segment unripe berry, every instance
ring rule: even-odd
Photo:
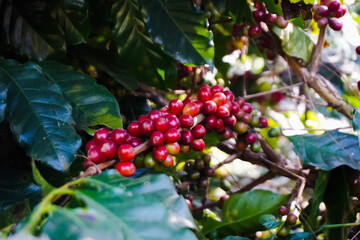
[[[174,161],[173,156],[169,155],[168,155],[166,159],[162,162],[163,166],[168,168],[169,167],[173,166],[174,165]]]
[[[248,125],[246,123],[242,122],[237,122],[234,127],[234,130],[236,133],[243,134],[247,131]]]
[[[178,142],[173,142],[175,143],[168,143],[165,145],[169,154],[174,155],[178,154],[180,150],[180,144],[179,146]]]
[[[144,159],[144,164],[146,168],[151,168],[155,166],[156,162],[153,156],[152,152],[148,152],[150,153],[147,153]]]
[[[276,22],[275,20],[275,25],[280,28],[282,29],[286,28],[289,22],[289,21],[284,19],[282,16],[278,16]]]
[[[288,213],[287,215],[286,222],[291,225],[294,225],[297,221],[297,216],[293,213]]]
[[[135,158],[135,151],[133,147],[129,144],[124,144],[120,146],[119,147],[117,152],[118,154],[118,156],[121,162],[128,162]]]

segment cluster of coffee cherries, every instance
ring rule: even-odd
[[[278,236],[283,237],[285,237],[289,235],[290,231],[290,227],[291,225],[295,225],[298,219],[298,218],[294,213],[290,212],[289,211],[288,207],[284,206],[280,206],[278,209],[278,213],[282,216],[286,216],[285,224],[281,227],[278,232]]]
[[[313,9],[314,14],[313,18],[317,23],[319,27],[320,28],[324,27],[329,24],[330,28],[334,30],[335,31],[339,31],[341,30],[343,25],[342,24],[339,18],[343,17],[346,13],[346,9],[342,6],[340,2],[336,0],[321,0],[319,5],[314,5],[312,11]]]
[[[233,94],[230,90],[226,90],[220,85],[216,85],[212,87],[204,84],[199,89],[196,95],[188,95],[184,101],[178,99],[174,99],[169,102],[168,106],[158,110],[151,110],[148,115],[143,115],[129,124],[127,130],[121,129],[116,129],[112,131],[105,128],[98,129],[94,134],[94,138],[89,141],[86,146],[87,156],[86,166],[103,162],[109,159],[119,159],[119,163],[114,167],[124,176],[131,176],[135,173],[136,169],[134,162],[138,163],[142,161],[144,166],[152,169],[160,170],[164,167],[170,167],[174,165],[174,160],[173,156],[177,154],[181,151],[185,153],[192,149],[195,151],[202,151],[205,147],[205,143],[203,139],[207,132],[214,131],[218,134],[222,135],[224,139],[235,138],[237,132],[241,138],[242,148],[238,147],[239,150],[243,150],[250,144],[254,152],[259,150],[254,145],[257,139],[255,134],[248,124],[255,127],[267,127],[267,122],[266,118],[252,117],[252,106],[241,97],[235,98]],[[142,160],[134,160],[137,155],[142,152],[146,152],[142,155]],[[143,164],[136,164],[140,166]]]

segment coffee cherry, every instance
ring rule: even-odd
[[[136,169],[135,165],[131,162],[120,162],[115,165],[115,169],[123,176],[125,177],[129,177],[134,175],[136,171]]]
[[[234,115],[230,115],[230,116],[224,119],[222,120],[224,120],[224,124],[228,126],[234,126],[236,124],[237,120],[235,116]]]
[[[268,122],[266,118],[267,117],[259,117],[259,127],[262,128],[268,127]]]
[[[334,13],[339,9],[341,5],[340,2],[336,1],[332,1],[328,6],[329,11]]]
[[[247,148],[248,144],[242,141],[240,141],[236,143],[236,146],[237,150],[242,151],[243,151]]]
[[[259,9],[255,10],[252,14],[253,17],[256,22],[260,22],[264,20],[265,20],[265,12],[262,10]]]
[[[141,153],[137,155],[136,156],[133,161],[134,164],[136,168],[143,168],[145,167],[144,162],[145,154],[143,153]]]
[[[261,144],[257,141],[256,141],[250,145],[250,149],[254,152],[260,152],[261,148]]]
[[[291,225],[294,225],[297,221],[297,216],[293,213],[288,213],[287,215],[286,222]]]
[[[360,54],[360,46],[357,46],[356,48],[356,52],[359,56]]]
[[[180,134],[178,130],[179,129],[171,128],[169,130],[165,132],[165,142],[168,143],[174,143],[180,140],[181,135]]]
[[[186,153],[190,150],[190,146],[188,145],[181,145],[180,148],[181,152]]]
[[[244,110],[242,109],[241,108],[238,112],[238,113],[235,114],[235,117],[240,120],[243,119],[243,118],[245,114]]]
[[[94,138],[97,143],[99,144],[108,139],[109,139],[110,133],[111,132],[107,129],[105,128],[101,128],[97,130],[96,130],[94,134]]]
[[[122,129],[116,129],[112,131],[110,135],[110,139],[118,146],[124,144],[126,142],[129,135],[126,130]]]
[[[344,16],[347,10],[345,10],[347,9],[341,6],[335,13],[335,17],[340,18]]]
[[[153,121],[149,119],[146,119],[142,121],[140,125],[140,129],[143,136],[150,136],[153,132],[155,129],[155,125]]]
[[[188,103],[190,104],[185,105],[182,112],[184,113],[182,114],[187,114],[193,117],[195,117],[200,111],[199,106],[198,108],[197,104],[193,103]]]
[[[160,162],[164,161],[167,157],[168,156],[168,152],[165,146],[163,145],[164,146],[160,146],[153,149],[153,156],[156,161]]]
[[[142,142],[142,140],[140,138],[136,137],[132,137],[127,143],[131,145],[133,147],[139,146]]]
[[[150,118],[146,115],[142,115],[136,120],[139,122],[141,122],[146,119],[148,119]]]
[[[179,119],[175,116],[171,116],[167,117],[169,121],[169,128],[176,128],[176,129],[180,127],[180,123]]]
[[[115,143],[113,141],[109,140],[106,140],[102,142],[100,146],[100,151],[102,155],[109,159],[113,159],[116,155],[117,151],[117,147]]]
[[[197,125],[195,126],[191,129],[191,133],[192,133],[194,139],[200,139],[204,137],[206,133],[206,132],[205,128],[201,125]]]
[[[169,103],[169,112],[173,114],[177,115],[181,113],[184,105],[182,101],[179,99],[172,99]]]
[[[92,139],[87,142],[89,143],[87,143],[85,148],[87,152],[91,149],[94,148],[98,148],[99,146],[99,144],[94,140],[96,139]]]
[[[226,140],[231,138],[233,133],[231,130],[232,129],[226,128],[225,129],[225,130],[222,136],[225,140],[226,138]]]
[[[172,156],[168,154],[167,158],[162,162],[163,166],[168,168],[169,167],[173,166],[174,165],[174,161],[173,156]]]
[[[191,209],[192,206],[192,202],[190,200],[186,199],[185,200],[185,201],[189,208]]]
[[[251,104],[245,102],[242,107],[242,108],[246,114],[247,112],[249,115],[252,111],[252,107]]]
[[[206,127],[211,128],[209,129],[214,129],[216,125],[217,119],[218,118],[214,115],[210,115],[206,117],[205,120]]]
[[[191,115],[187,114],[182,114],[179,118],[180,123],[181,127],[186,128],[191,128],[194,124],[194,119]]]
[[[222,118],[226,118],[230,116],[230,111],[228,110],[229,109],[223,106],[219,106],[217,109],[216,114],[217,117]]]
[[[267,24],[271,25],[275,23],[277,19],[277,15],[276,14],[268,13],[267,13],[265,17],[265,20]]]
[[[224,129],[224,123],[222,119],[217,119],[214,129],[219,133],[221,133]]]
[[[338,18],[331,18],[329,21],[329,26],[335,31],[339,31],[341,30],[343,25],[342,24]]]
[[[95,163],[100,163],[105,161],[106,159],[106,157],[102,155],[99,148],[98,147],[94,147],[89,150],[87,154],[87,158],[91,161]]]
[[[218,107],[224,105],[226,101],[226,97],[224,93],[220,92],[218,92],[213,95],[211,100],[216,103],[216,104]]]
[[[118,154],[118,156],[121,162],[128,162],[135,158],[135,151],[133,147],[129,144],[124,144],[120,146],[119,147],[117,152]]]
[[[256,140],[256,135],[253,133],[248,133],[245,137],[245,139],[246,143],[251,144],[255,142]]]
[[[193,139],[193,137],[190,131],[186,130],[183,130],[181,133],[181,142],[186,145],[190,145],[192,143]]]
[[[240,108],[238,103],[234,102],[233,102],[230,109],[229,109],[231,114],[235,115],[239,112]]]
[[[257,127],[259,124],[259,117],[257,116],[253,116],[251,121],[249,125],[252,127]]]
[[[198,100],[193,103],[196,104],[199,110],[200,113],[202,111],[204,106],[204,102]]]
[[[223,92],[226,97],[226,100],[229,101],[233,101],[234,97],[233,93],[231,92],[233,91],[227,90],[226,90]]]
[[[148,152],[150,153],[147,153],[144,159],[144,164],[146,168],[153,168],[155,166],[156,162],[153,156],[152,152]]]
[[[233,128],[236,133],[243,134],[247,131],[248,125],[243,122],[237,122],[234,127],[235,128]]]
[[[174,155],[178,154],[180,150],[180,145],[176,142],[172,143],[169,143],[165,145],[169,154]]]
[[[289,209],[285,206],[280,206],[278,209],[278,213],[282,216],[287,215],[289,213]]]
[[[169,122],[168,118],[164,117],[159,118],[156,122],[155,120],[155,129],[158,131],[162,132],[166,132],[169,128]]]
[[[277,20],[275,21],[275,25],[280,28],[282,29],[286,28],[289,22],[290,21],[286,20],[281,16],[277,16]]]
[[[164,145],[165,139],[164,134],[159,131],[154,131],[151,135],[149,139],[150,144],[155,147],[161,146]]]
[[[273,50],[269,49],[266,51],[266,58],[269,60],[274,60],[276,58],[276,54]]]
[[[217,106],[215,102],[210,100],[204,103],[204,105],[203,110],[204,114],[209,115],[216,113],[217,109]]]
[[[330,12],[327,6],[321,5],[316,9],[315,14],[319,14],[321,18],[322,17],[328,17],[330,13]]]
[[[164,169],[163,162],[165,161],[160,162],[162,163],[159,162],[158,161],[152,169],[156,172],[160,172]]]
[[[249,124],[250,124],[251,120],[252,120],[252,116],[250,114],[246,113],[245,113],[242,119],[244,123]]]
[[[271,128],[268,132],[268,136],[271,137],[277,137],[280,133],[280,129],[278,128]]]
[[[238,107],[242,108],[245,102],[244,98],[240,97],[237,97],[235,100],[235,102],[240,106]]]
[[[284,225],[277,233],[278,236],[283,237],[287,237],[289,235],[290,231],[290,227],[288,225]]]
[[[250,26],[248,30],[248,33],[249,37],[254,38],[256,38],[260,36],[261,31],[261,27],[257,26]]]
[[[92,166],[93,165],[92,161],[87,158],[85,159],[83,164],[85,169],[86,169]]]
[[[217,93],[223,92],[223,86],[218,84],[216,85],[212,87],[211,88],[210,90],[213,96],[214,95]]]
[[[204,139],[196,139],[191,143],[191,147],[196,151],[201,151],[205,148],[205,144],[203,140]]]
[[[141,136],[140,122],[136,121],[134,121],[130,123],[127,129],[127,132],[132,136],[137,137]]]
[[[206,88],[205,87],[198,89],[198,93],[197,95],[199,100],[205,103],[205,102],[210,100],[212,96],[212,94],[210,90],[210,88]]]
[[[148,115],[148,118],[154,122],[158,120],[161,116],[161,112],[158,110],[151,110]]]
[[[327,26],[328,22],[328,19],[326,18],[322,18],[318,20],[317,23],[319,28],[321,28]]]

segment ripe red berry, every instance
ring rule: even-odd
[[[179,119],[175,116],[169,116],[167,117],[169,121],[169,128],[176,128],[176,129],[180,127],[180,123]]]
[[[210,90],[210,88],[203,87],[198,90],[198,94],[197,95],[199,100],[203,102],[205,102],[211,99],[212,95],[212,94]]]
[[[226,97],[226,100],[229,101],[233,101],[234,97],[233,93],[229,90],[226,90],[223,92]]]
[[[283,216],[288,214],[289,213],[289,209],[285,206],[280,206],[278,209],[278,213]]]
[[[135,165],[131,162],[120,162],[115,165],[115,169],[123,176],[125,177],[129,177],[134,175],[136,171],[136,169]]]
[[[216,93],[215,93],[212,98],[211,100],[214,102],[215,102],[218,107],[224,105],[226,101],[226,97],[224,93],[220,92]]]
[[[236,118],[239,119],[243,119],[243,118],[245,114],[245,113],[243,109],[241,109],[238,111],[239,112],[235,114]]]
[[[149,119],[146,119],[142,121],[140,125],[140,128],[142,135],[146,136],[150,136],[155,129],[155,125],[153,121]]]
[[[124,144],[127,140],[129,135],[127,131],[126,130],[117,128],[118,129],[113,130],[110,135],[110,139],[118,146]]]
[[[119,147],[117,152],[118,154],[118,156],[121,162],[128,162],[135,158],[135,151],[133,147],[129,144],[124,144],[120,146]]]
[[[132,136],[137,137],[141,136],[140,122],[138,121],[134,121],[129,124],[127,129],[128,133]]]
[[[214,129],[218,132],[221,133],[224,129],[224,123],[222,119],[217,119]]]
[[[168,130],[169,128],[169,122],[168,118],[164,117],[160,117],[156,122],[155,120],[155,128],[157,131],[164,132]]]
[[[245,113],[249,113],[249,115],[252,111],[252,107],[251,104],[245,102],[242,108],[243,109]]]
[[[177,115],[181,113],[184,105],[182,101],[179,99],[172,99],[169,103],[169,112],[173,114]]]
[[[327,26],[328,22],[328,19],[326,18],[322,18],[318,20],[317,23],[319,28],[321,28]]]
[[[109,140],[106,140],[102,142],[100,146],[100,151],[102,155],[109,159],[113,159],[116,155],[117,151],[117,147],[115,143],[113,141]]]
[[[217,121],[217,117],[214,115],[208,115],[210,116],[206,116],[205,121],[206,127],[211,128],[209,129],[214,129]]]
[[[230,116],[224,119],[222,120],[224,120],[224,124],[228,126],[234,126],[236,124],[237,120],[235,116],[234,115],[230,115]]]
[[[218,84],[219,85],[216,85],[212,87],[211,88],[210,90],[212,94],[213,95],[219,92],[222,92],[223,90],[223,86]]]
[[[217,109],[216,116],[220,118],[226,118],[230,116],[230,111],[228,110],[229,109],[223,106],[219,106]]]
[[[276,22],[277,16],[276,14],[268,13],[267,12],[265,19],[266,23],[270,25],[274,24]]]
[[[96,130],[94,134],[94,138],[97,143],[99,144],[108,139],[110,134],[110,131],[108,129],[104,128],[99,128],[101,129]]]
[[[261,31],[261,27],[257,26],[250,26],[248,30],[248,33],[249,37],[254,38],[256,38],[260,36]]]
[[[173,156],[172,157],[169,153],[167,157],[162,163],[164,167],[170,167],[174,165],[174,161]]]
[[[328,6],[329,11],[334,13],[340,8],[341,4],[340,2],[336,1],[332,1]]]
[[[327,6],[323,5],[321,5],[316,9],[315,14],[317,14],[321,17],[328,17],[330,13],[330,12]]]
[[[227,108],[229,110],[229,112],[232,106],[232,102],[227,100],[224,104],[223,107]]]
[[[158,120],[161,116],[161,112],[158,110],[151,110],[148,115],[148,118],[153,121],[154,121]]]
[[[251,144],[255,142],[256,140],[256,135],[253,133],[248,133],[247,135],[246,133],[245,139],[246,143]]]
[[[214,101],[208,100],[210,101],[205,102],[203,110],[204,114],[208,115],[216,113],[217,107],[216,103]]]
[[[265,12],[263,10],[259,9],[258,9],[256,10],[252,13],[252,15],[253,17],[256,22],[260,22],[264,20],[265,20]]]
[[[191,103],[190,103],[184,106],[183,110],[183,114],[187,114],[193,117],[195,117],[200,111],[200,110],[197,104],[193,102]]]
[[[193,139],[193,137],[190,131],[186,130],[183,130],[181,133],[181,142],[186,145],[190,145],[192,143]]]
[[[199,100],[198,100],[194,102],[197,106],[200,112],[202,111],[204,106],[204,102],[203,102]]]
[[[98,147],[99,147],[99,144],[94,140],[96,139],[91,139],[91,141],[90,139],[86,145],[86,148],[85,146],[87,153],[91,148]]]
[[[239,112],[240,108],[238,103],[236,102],[232,102],[231,108],[229,109],[231,114],[235,115]]]
[[[335,31],[339,31],[341,30],[343,25],[342,24],[338,18],[332,18],[329,20],[329,24],[330,28],[331,28]]]
[[[174,155],[178,154],[180,150],[180,144],[179,146],[178,142],[173,142],[175,143],[168,143],[165,145],[169,154]]]
[[[161,146],[164,145],[165,139],[164,134],[159,131],[154,131],[151,135],[149,139],[150,144],[155,147]]]
[[[142,142],[143,141],[139,138],[137,137],[133,137],[128,141],[126,142],[131,145],[133,147],[135,147],[141,144]]]
[[[87,156],[88,159],[95,163],[100,163],[105,161],[106,159],[106,157],[102,155],[99,148],[95,147],[93,148],[92,148],[88,151]]]
[[[356,48],[356,52],[359,56],[360,54],[360,46],[357,46]]]
[[[249,124],[252,120],[252,116],[250,114],[246,113],[245,113],[242,119],[244,123]]]
[[[174,128],[170,128],[169,130],[165,132],[165,142],[168,143],[173,143],[179,141],[181,136],[178,130],[179,129]]]
[[[191,147],[196,151],[201,151],[205,148],[205,144],[203,140],[204,139],[196,139],[191,143]]]
[[[233,135],[233,131],[231,129],[227,128],[225,128],[225,130],[222,136],[223,136],[224,139],[230,139]]]
[[[345,10],[347,9],[341,6],[335,13],[335,17],[340,18],[344,16],[347,10]]]
[[[160,146],[153,149],[153,156],[156,161],[160,162],[164,161],[167,157],[168,156],[168,152],[166,148],[166,146],[162,145],[164,146]]]
[[[267,117],[259,117],[259,127],[262,128],[268,127],[268,122],[266,118]]]
[[[206,133],[206,129],[201,125],[198,125],[194,126],[191,130],[191,134],[192,134],[194,139],[200,139],[204,137]]]
[[[182,114],[179,118],[180,123],[181,127],[186,128],[191,128],[194,124],[194,119],[191,115],[187,114]]]

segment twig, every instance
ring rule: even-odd
[[[252,182],[236,191],[235,191],[229,194],[233,194],[245,192],[250,190],[256,186],[266,181],[275,177],[275,175],[272,171],[268,171],[268,172],[264,174],[258,178],[254,179]]]
[[[257,94],[252,94],[244,96],[244,99],[248,99],[255,98],[271,94],[273,93],[282,91],[287,90],[294,87],[303,85],[304,83],[305,82],[300,82],[295,84],[294,84],[284,87],[263,92],[255,93]]]
[[[318,38],[317,43],[314,49],[311,63],[310,64],[308,70],[309,68],[310,73],[314,73],[317,72],[321,59],[321,54],[324,44],[325,40],[326,26],[322,27],[321,26]]]
[[[93,176],[101,173],[101,171],[107,168],[108,168],[116,163],[117,161],[113,159],[114,160],[109,160],[102,163],[91,166],[85,170],[86,171],[82,173],[79,175],[80,176],[74,179],[81,178],[89,176]]]
[[[270,160],[278,164],[283,162],[280,155],[274,150],[262,136],[258,133],[257,136],[258,141],[259,141],[262,148],[265,153]]]
[[[215,170],[216,169],[226,164],[230,163],[236,159],[239,158],[240,154],[241,156],[241,152],[240,152],[233,154],[229,156],[223,161],[214,166]]]
[[[145,97],[150,99],[160,106],[164,106],[168,105],[168,101],[156,90],[149,87],[143,83],[141,82],[139,82],[139,86],[138,89]]]

